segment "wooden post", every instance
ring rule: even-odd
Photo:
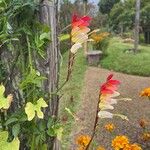
[[[51,30],[50,37],[51,37],[51,41],[48,45],[46,50],[47,52],[47,72],[48,70],[47,77],[48,79],[46,87],[48,88],[48,91],[50,95],[49,104],[49,108],[47,112],[46,111],[46,116],[52,116],[52,117],[57,119],[58,111],[59,100],[59,96],[56,93],[57,89],[58,91],[59,72],[59,55],[58,40],[57,15],[57,3],[56,5],[55,1],[43,0],[41,4],[41,8],[40,15],[41,21],[49,26]],[[50,144],[53,145],[48,149],[58,150],[60,149],[59,142],[56,140],[58,139],[52,139]]]

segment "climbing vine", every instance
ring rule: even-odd
[[[60,125],[56,122],[51,117],[43,119],[37,119],[40,118],[44,118],[43,108],[47,107],[47,101],[50,95],[45,92],[43,85],[46,79],[45,72],[40,65],[44,61],[46,60],[46,53],[45,49],[47,45],[47,43],[51,41],[50,36],[50,28],[46,25],[40,22],[39,17],[39,8],[40,2],[32,0],[1,0],[0,3],[0,67],[0,81],[1,85],[0,92],[0,101],[1,105],[0,112],[1,120],[0,118],[1,130],[1,135],[4,136],[6,141],[8,135],[9,142],[14,142],[18,136],[21,143],[20,147],[32,149],[33,150],[38,149],[47,148],[46,141],[49,137],[56,136],[59,131]],[[10,100],[14,102],[10,105]],[[7,93],[13,95],[9,95],[6,97]],[[5,129],[8,132],[4,132]],[[16,143],[18,145],[18,139]]]

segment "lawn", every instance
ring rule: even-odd
[[[83,51],[79,51],[76,56],[75,58],[75,62],[71,79],[65,86],[62,90],[61,92],[63,95],[60,101],[60,109],[59,111],[60,117],[64,127],[64,131],[62,143],[63,149],[66,150],[67,147],[68,149],[68,145],[70,141],[70,135],[72,127],[73,127],[74,119],[65,109],[65,108],[69,108],[73,114],[74,113],[76,112],[78,107],[80,104],[82,88],[84,83],[84,76],[87,66],[85,58],[82,52]],[[68,59],[68,53],[67,51],[64,55],[63,53],[63,59],[61,69],[61,78],[60,80],[61,84],[65,81],[67,72],[67,67]]]
[[[100,63],[103,68],[107,68],[107,69],[125,73],[130,74],[144,76],[150,76],[150,45],[145,46],[145,45],[142,46],[141,44],[139,47],[140,51],[136,54],[132,54],[134,53],[128,51],[128,50],[133,48],[133,44],[125,43],[123,43],[122,39],[117,37],[113,37],[115,38],[110,39],[109,45],[106,51],[106,57],[103,58]]]

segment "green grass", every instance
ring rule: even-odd
[[[136,54],[132,54],[134,53],[128,51],[128,50],[133,48],[133,44],[123,43],[121,39],[116,37],[111,39],[108,47],[106,51],[106,57],[103,58],[100,63],[103,68],[106,68],[112,70],[129,74],[144,76],[150,76],[150,45],[144,46],[139,46],[140,51]]]
[[[62,121],[64,128],[64,132],[63,136],[62,143],[63,148],[61,148],[65,150],[67,149],[70,142],[70,136],[71,130],[73,127],[74,121],[75,121],[72,116],[65,111],[65,107],[69,108],[71,111],[71,112],[75,113],[77,110],[79,104],[80,106],[81,98],[81,94],[84,82],[84,76],[86,69],[87,65],[86,64],[86,60],[81,51],[79,51],[76,56],[71,79],[65,86],[61,92],[63,95],[60,101],[60,108],[59,112],[61,120],[65,117],[66,121]],[[63,64],[61,67],[61,77],[60,82],[62,83],[65,81],[67,73],[68,54],[68,52],[67,51],[64,55],[63,53]]]

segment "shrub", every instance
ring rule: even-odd
[[[91,35],[91,37],[94,41],[94,45],[93,43],[94,49],[103,51],[105,53],[106,50],[109,43],[109,37],[110,33],[106,32],[102,32],[98,34],[95,33]]]

